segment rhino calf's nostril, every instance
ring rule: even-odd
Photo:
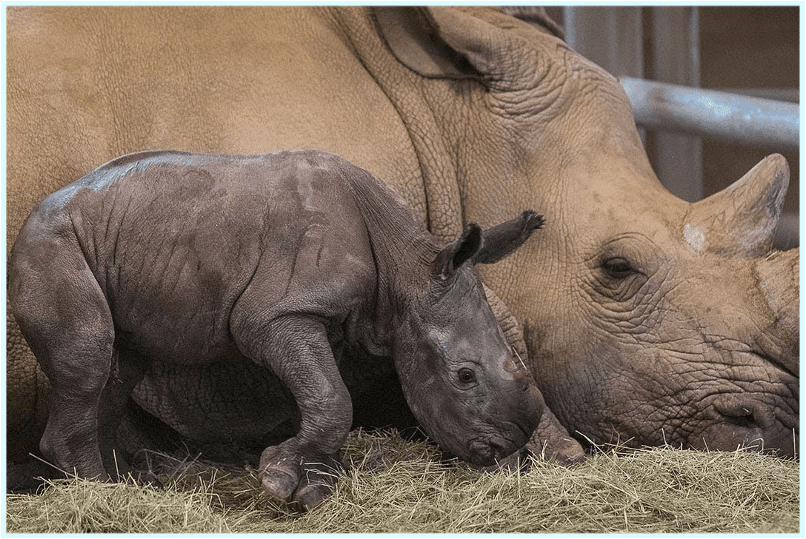
[[[499,436],[492,436],[489,440],[489,444],[497,460],[507,455],[510,451],[511,444],[506,441],[506,440]]]

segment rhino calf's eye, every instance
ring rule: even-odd
[[[475,382],[476,378],[475,373],[471,369],[467,368],[463,368],[458,371],[458,378],[461,383],[465,384],[469,384]]]

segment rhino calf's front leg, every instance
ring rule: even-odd
[[[290,390],[300,411],[300,427],[297,435],[275,446],[270,446],[263,451],[260,461],[260,477],[264,488],[271,497],[283,501],[297,502],[309,510],[322,502],[330,492],[337,473],[343,469],[341,450],[352,423],[352,405],[349,393],[339,373],[324,325],[318,320],[299,315],[276,318],[263,326],[246,330],[240,340],[236,334],[236,341],[248,357],[271,370]],[[255,323],[253,319],[248,325],[254,328]]]

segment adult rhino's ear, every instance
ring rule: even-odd
[[[563,27],[555,22],[548,14],[544,6],[522,6],[501,6],[502,12],[530,24],[540,29],[544,30],[565,41],[565,31]]]
[[[442,280],[446,280],[453,276],[457,269],[477,254],[482,242],[482,235],[481,228],[475,223],[468,223],[459,238],[449,244],[439,253],[435,259],[433,267],[433,275],[435,279]]]
[[[472,262],[487,264],[497,262],[519,248],[532,234],[536,230],[541,228],[545,223],[543,216],[537,214],[532,210],[526,210],[518,217],[514,219],[484,230],[482,234],[482,245],[473,257]]]
[[[432,16],[430,9],[426,7],[371,7],[380,32],[395,57],[404,65],[422,76],[430,78],[473,79],[483,78],[460,51],[452,48],[441,36],[440,28]]]

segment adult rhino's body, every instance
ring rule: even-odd
[[[738,185],[695,205],[675,198],[661,186],[650,167],[634,125],[629,104],[616,80],[572,51],[558,38],[490,8],[10,8],[8,12],[8,240],[13,240],[33,203],[115,155],[148,148],[258,153],[287,147],[316,147],[336,153],[382,177],[421,215],[438,239],[454,238],[465,221],[499,222],[526,206],[544,209],[549,225],[539,239],[481,275],[523,324],[531,368],[551,410],[565,427],[596,442],[617,438],[635,444],[670,444],[726,450],[757,441],[788,456],[798,435],[798,250],[771,254],[771,240],[788,180],[788,168],[780,156],[772,156]],[[13,324],[10,328],[10,431],[43,407],[34,386],[29,357]]]

